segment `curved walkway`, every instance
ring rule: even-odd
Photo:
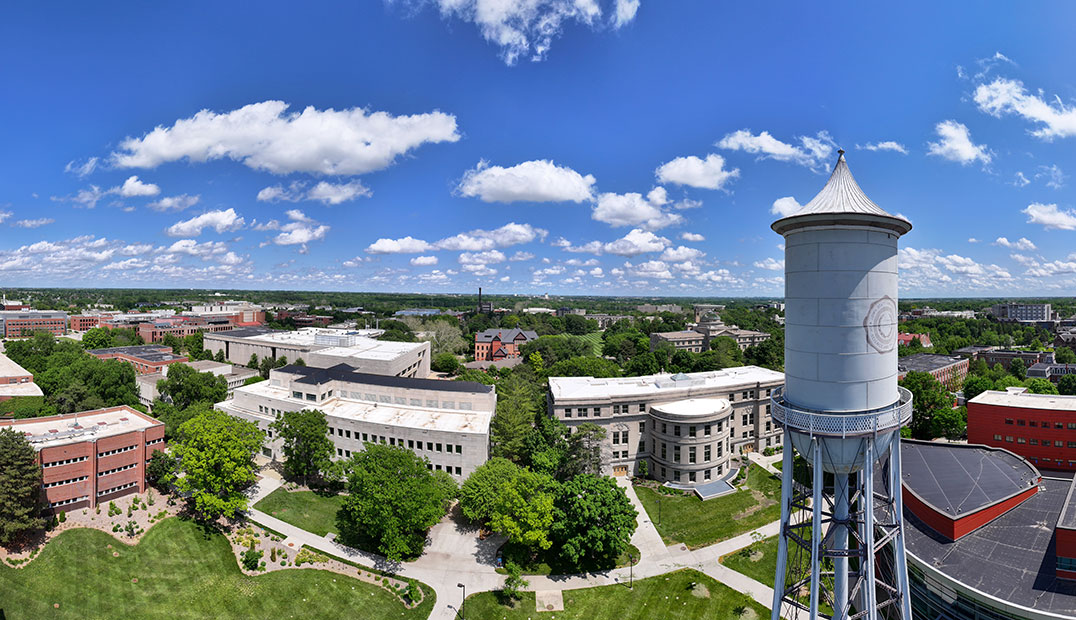
[[[438,598],[429,618],[433,620],[455,620],[463,595],[462,583],[469,594],[500,589],[505,577],[494,570],[495,556],[504,539],[498,535],[479,541],[476,528],[468,523],[454,510],[431,530],[427,549],[413,562],[394,563],[381,556],[338,544],[328,537],[320,537],[252,508],[247,511],[250,519],[283,535],[289,539],[328,554],[421,581],[434,589]],[[751,544],[754,531],[766,537],[778,534],[779,522],[772,522],[745,534],[693,551],[682,545],[665,545],[628,481],[620,478],[619,482],[639,513],[638,526],[630,541],[641,551],[641,559],[634,567],[577,575],[527,576],[530,590],[569,590],[627,582],[632,577],[641,579],[660,575],[684,568],[694,568],[735,590],[748,595],[768,609],[772,604],[773,589],[717,562],[719,558]],[[254,487],[250,502],[251,506],[280,486],[279,478],[266,476]]]

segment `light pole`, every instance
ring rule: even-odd
[[[634,554],[628,553],[629,561],[629,589],[633,590],[633,568],[635,560]]]
[[[460,614],[461,620],[465,620],[465,611],[466,589],[465,584],[461,583],[458,583],[457,586],[463,589],[463,599],[461,603]]]

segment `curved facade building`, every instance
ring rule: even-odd
[[[651,475],[658,480],[692,484],[718,478],[728,471],[730,458],[729,441],[731,433],[733,408],[727,400],[719,398],[696,398],[652,405],[650,409],[651,420],[650,437],[655,450],[651,457]]]

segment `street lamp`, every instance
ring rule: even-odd
[[[457,586],[463,589],[463,599],[461,603],[461,608],[460,612],[461,620],[465,620],[465,610],[466,592],[466,588],[464,583],[458,583]]]
[[[633,590],[633,568],[635,561],[634,555],[629,552],[628,554],[629,560],[629,589]]]

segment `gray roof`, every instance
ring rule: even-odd
[[[87,353],[95,355],[124,355],[151,362],[160,362],[184,359],[184,356],[178,355],[171,352],[170,348],[160,345],[135,345],[131,346],[116,347],[100,349],[88,350]]]
[[[928,354],[923,353],[898,358],[898,368],[899,372],[909,372],[913,371],[926,372],[930,372],[959,363],[964,362],[966,358],[949,356],[937,354]]]
[[[825,186],[814,198],[798,211],[789,216],[776,221],[771,227],[781,235],[800,227],[850,224],[871,224],[889,229],[900,234],[908,232],[913,226],[905,219],[888,213],[868,198],[856,182],[849,169],[841,149],[835,168]]]
[[[515,341],[521,334],[525,340],[530,340],[537,339],[538,335],[535,331],[527,331],[516,328],[510,329],[502,329],[492,328],[476,334],[476,342],[492,342],[496,336],[502,342],[510,342]]]

